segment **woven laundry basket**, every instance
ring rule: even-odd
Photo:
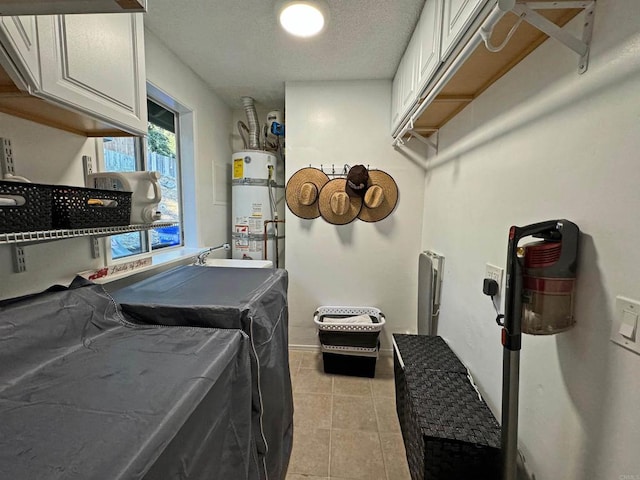
[[[314,322],[317,327],[323,355],[324,372],[329,373],[371,377],[375,377],[375,367],[379,349],[379,335],[385,323],[384,315],[379,309],[372,307],[333,306],[320,306],[314,314]],[[358,323],[340,322],[340,319],[362,315],[369,316],[370,322],[366,323]],[[327,319],[332,319],[331,323],[327,323]]]

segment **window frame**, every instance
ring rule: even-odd
[[[184,192],[182,175],[183,171],[181,145],[181,134],[180,121],[183,113],[167,105],[168,104],[157,97],[160,95],[154,95],[148,92],[145,101],[150,100],[174,114],[176,145],[176,154],[177,158],[176,169],[177,186],[180,212],[180,217],[178,223],[180,231],[180,244],[154,249],[151,240],[151,229],[139,232],[143,243],[146,244],[147,251],[114,259],[111,246],[111,236],[104,237],[102,246],[105,253],[104,260],[105,266],[117,265],[179,250],[185,248],[184,209]],[[136,165],[137,171],[148,171],[148,142],[147,137],[133,137]],[[101,142],[97,150],[101,171],[105,171],[104,144]],[[153,123],[147,117],[147,124]]]

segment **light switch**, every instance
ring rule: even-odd
[[[640,335],[638,334],[640,311],[640,302],[626,297],[618,296],[615,302],[615,315],[613,319],[611,330],[611,341],[635,353],[640,354]]]
[[[619,332],[621,335],[632,341],[635,341],[636,331],[638,316],[636,313],[625,310],[623,312],[622,321]]]

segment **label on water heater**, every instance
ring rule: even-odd
[[[235,224],[235,233],[242,235],[235,238],[235,247],[239,249],[243,249],[245,250],[249,248],[249,240],[248,236],[249,230],[249,225],[241,225]]]
[[[244,178],[244,162],[242,158],[238,158],[233,160],[233,179],[240,179]]]
[[[249,232],[255,234],[259,234],[263,232],[263,223],[261,218],[249,218],[248,224],[249,230]]]

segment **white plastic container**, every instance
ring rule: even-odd
[[[131,224],[142,224],[151,223],[161,219],[161,215],[157,208],[161,199],[161,192],[159,181],[161,174],[156,171],[137,171],[135,172],[101,172],[88,175],[88,183],[90,188],[94,188],[106,190],[127,191],[132,191]]]

